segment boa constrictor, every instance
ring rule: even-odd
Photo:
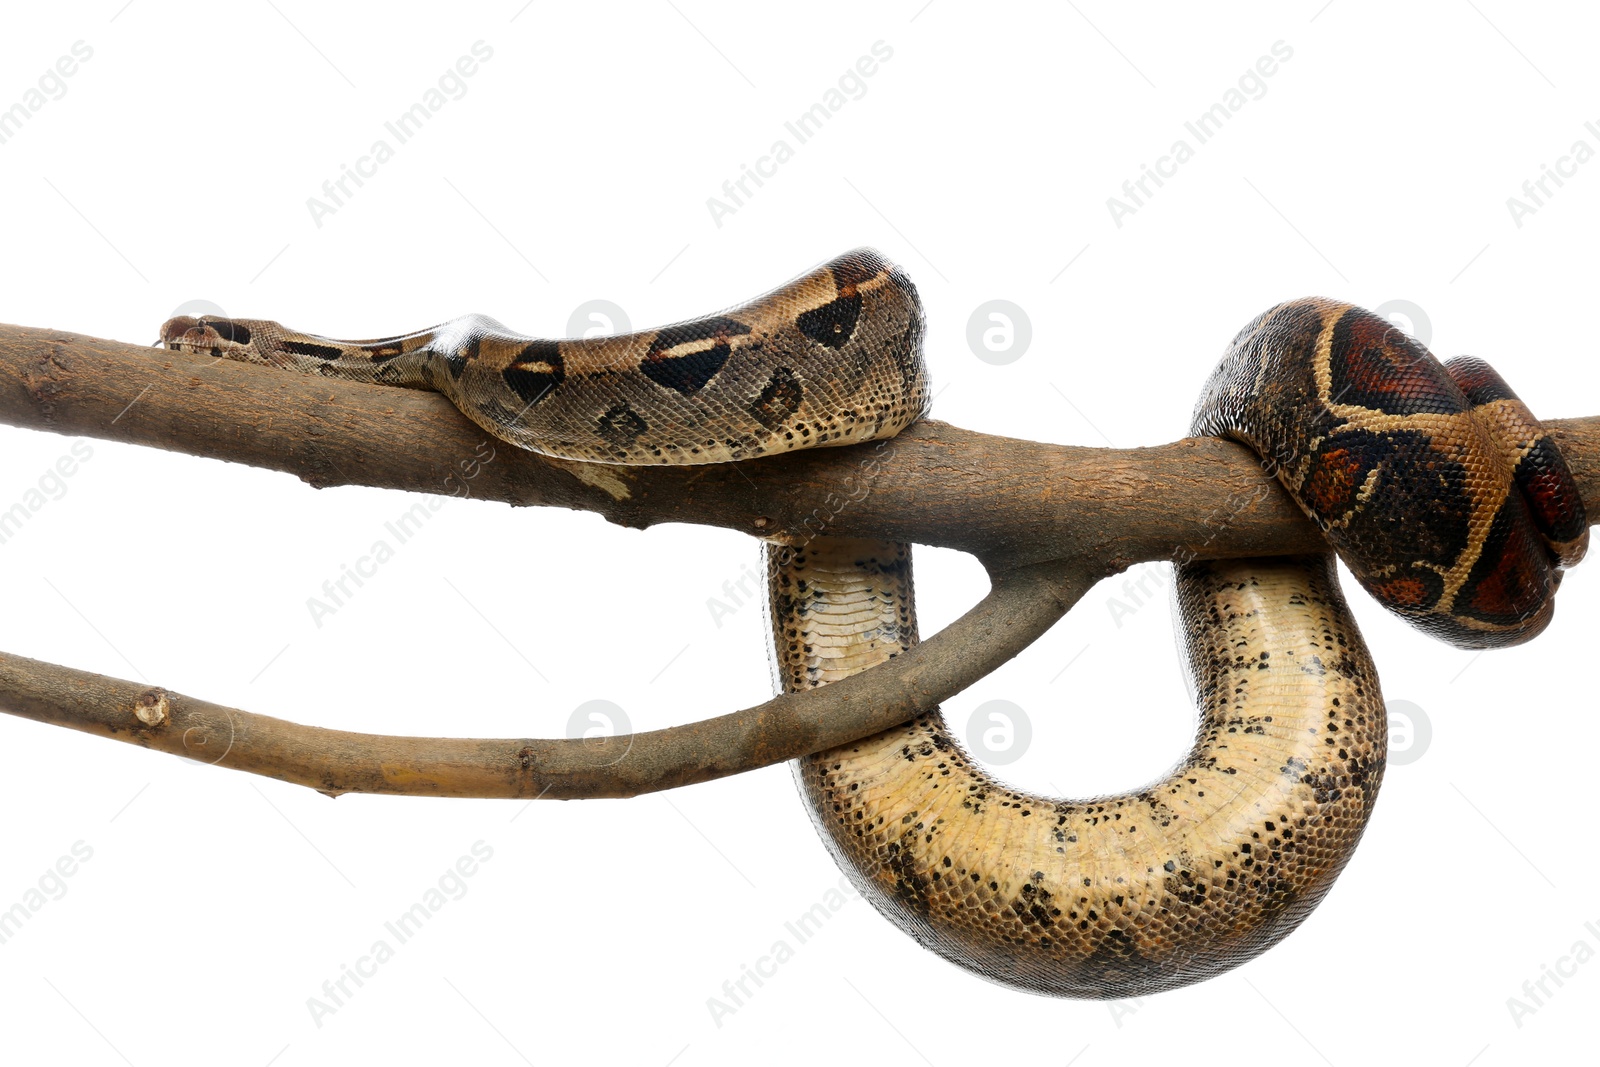
[[[1165,777],[1131,793],[1074,802],[1009,789],[965,755],[937,710],[875,736],[795,761],[797,780],[825,842],[867,898],[923,945],[993,981],[1065,997],[1123,997],[1173,988],[1235,967],[1285,937],[1325,895],[1362,835],[1383,774],[1388,725],[1376,673],[1327,555],[1178,563],[1174,593],[1201,723],[1192,752]],[[1466,648],[1506,645],[1530,638],[1548,623],[1560,569],[1578,561],[1588,536],[1581,500],[1554,444],[1496,374],[1476,359],[1441,365],[1420,345],[1370,312],[1318,298],[1279,304],[1236,336],[1203,392],[1191,432],[1229,437],[1253,447],[1375,597],[1428,632]],[[175,318],[161,328],[168,347],[360,381],[439,390],[494,437],[559,458],[621,464],[712,463],[890,437],[923,415],[928,395],[921,353],[924,313],[907,277],[875,253],[858,249],[744,305],[713,316],[626,336],[556,341],[519,336],[477,315],[405,336],[351,343],[288,330],[271,321]],[[823,685],[881,662],[916,643],[909,545],[823,536],[767,545],[770,617],[782,689]]]

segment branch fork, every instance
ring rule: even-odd
[[[339,795],[346,792],[539,799],[627,797],[727,776],[843,744],[899,724],[953,696],[1019,653],[1058,621],[1094,582],[1138,562],[1325,552],[1324,539],[1246,448],[1222,440],[1196,437],[1140,450],[1057,446],[983,434],[927,419],[887,442],[795,452],[742,463],[695,467],[625,467],[563,461],[490,443],[439,394],[284,374],[275,369],[43,329],[0,325],[0,424],[152,446],[288,472],[316,487],[356,484],[591,511],[626,527],[692,521],[778,541],[803,542],[820,535],[864,537],[956,548],[974,554],[990,573],[991,591],[958,621],[891,661],[831,685],[668,729],[596,739],[458,739],[363,734],[297,724],[136,683],[0,652],[0,711]],[[1599,416],[1544,422],[1569,462],[1591,515],[1600,516],[1600,420]]]

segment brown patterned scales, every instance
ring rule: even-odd
[[[796,776],[825,842],[861,890],[883,913],[933,951],[988,978],[1035,992],[1082,997],[1125,997],[1184,985],[1238,965],[1283,938],[1320,902],[1360,839],[1383,774],[1387,721],[1374,667],[1340,592],[1331,555],[1179,564],[1175,581],[1181,632],[1202,720],[1193,750],[1173,772],[1137,791],[1082,802],[1015,792],[970,761],[936,710],[873,737],[795,761]],[[1440,366],[1426,350],[1369,312],[1326,300],[1302,300],[1267,311],[1237,336],[1206,387],[1192,429],[1248,443],[1322,529],[1355,574],[1384,603],[1434,635],[1471,648],[1517,643],[1547,626],[1560,569],[1581,557],[1588,535],[1583,508],[1554,444],[1496,374],[1475,359]],[[927,404],[921,305],[907,277],[870,250],[856,250],[752,302],[714,316],[626,336],[557,342],[519,336],[478,315],[405,336],[362,342],[336,341],[256,320],[174,318],[161,331],[169,347],[381,384],[438,389],[489,433],[518,446],[571,460],[632,464],[726,462],[802,447],[842,445],[890,437],[921,416]],[[823,536],[767,546],[772,627],[781,689],[824,685],[893,657],[917,641],[909,545]]]
[[[922,311],[909,279],[868,249],[853,252],[747,303],[715,315],[628,335],[556,341],[515,334],[486,316],[471,315],[412,334],[370,341],[340,341],[286,329],[274,321],[174,317],[162,327],[162,343],[177,348],[332,377],[442,392],[485,431],[516,446],[568,459],[623,464],[692,464],[725,462],[820,445],[840,445],[892,436],[924,414],[927,394],[921,353]]]

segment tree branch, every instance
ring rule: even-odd
[[[381,736],[313,727],[234,709],[152,687],[17,656],[0,654],[0,711],[208,763],[273,777],[335,795],[346,792],[489,798],[566,799],[624,797],[701,782],[780,762],[870,735],[931,709],[1010,659],[1044,633],[1092,585],[1092,579],[1067,564],[1043,564],[999,576],[986,597],[949,627],[892,660],[835,684],[774,699],[744,711],[657,731],[590,739],[472,739]]]
[[[527,453],[488,439],[438,394],[343,382],[54,331],[0,325],[0,423],[147,445],[291,472],[316,487],[357,484],[589,510],[628,527],[689,521],[799,542],[821,534],[878,538],[957,548],[977,555],[992,575],[990,595],[950,627],[896,659],[838,683],[690,725],[604,740],[497,740],[384,737],[303,726],[64,667],[0,653],[0,711],[300,784],[333,794],[350,791],[481,797],[620,797],[712,779],[842,744],[899,723],[964,689],[1037,639],[1097,579],[1141,560],[1287,554],[1325,550],[1319,533],[1244,447],[1205,437],[1144,449],[1075,448],[1002,438],[926,420],[890,441],[847,448],[814,449],[744,463],[693,467],[625,467],[567,462]],[[1574,470],[1591,515],[1600,517],[1600,416],[1546,422]]]
[[[1094,559],[1106,575],[1141,561],[1186,556],[1212,558],[1322,551],[1326,542],[1242,446],[1210,438],[1191,438],[1151,448],[1107,449],[1059,446],[986,435],[927,420],[887,442],[844,448],[811,449],[742,463],[689,467],[622,467],[555,460],[494,443],[439,394],[315,378],[264,367],[40,329],[0,325],[0,423],[151,446],[290,472],[316,487],[357,484],[593,511],[618,524],[640,528],[663,522],[695,522],[761,535],[806,539],[820,532],[936,545],[972,552],[993,571],[1048,559]],[[1600,417],[1547,422],[1570,460],[1593,514],[1600,514]]]

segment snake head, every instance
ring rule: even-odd
[[[158,344],[168,349],[250,361],[254,361],[256,351],[252,346],[253,324],[246,321],[208,315],[200,317],[178,316],[168,320],[161,326]]]

